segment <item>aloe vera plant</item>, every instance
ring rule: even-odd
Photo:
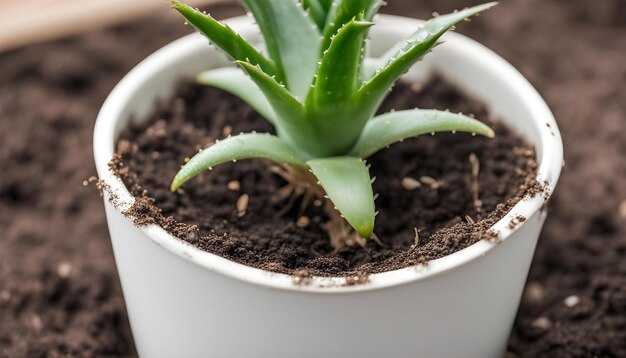
[[[367,64],[365,57],[367,36],[382,0],[243,0],[245,7],[252,13],[262,33],[266,50],[262,52],[227,26],[207,15],[176,0],[171,0],[173,7],[237,65],[210,70],[198,75],[199,82],[225,90],[241,98],[275,126],[276,134],[246,133],[228,137],[202,150],[184,165],[170,185],[174,192],[187,181],[203,171],[225,162],[248,158],[261,158],[276,162],[284,168],[281,172],[294,181],[294,185],[329,199],[337,210],[333,221],[344,222],[339,215],[363,238],[371,237],[374,229],[375,213],[374,197],[366,158],[393,143],[422,134],[444,131],[461,131],[493,137],[494,133],[488,126],[464,115],[443,111],[418,109],[392,112],[375,116],[380,105],[398,78],[432,49],[443,34],[460,21],[493,7],[496,3],[488,3],[430,19],[405,41],[394,46],[382,60],[379,68]]]

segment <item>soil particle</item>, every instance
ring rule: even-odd
[[[543,188],[534,180],[536,167],[534,151],[487,112],[484,105],[465,96],[441,79],[435,79],[416,94],[407,84],[398,84],[381,110],[413,108],[446,108],[473,114],[490,122],[498,136],[492,139],[460,133],[423,136],[393,145],[370,158],[372,176],[377,178],[373,185],[379,196],[376,202],[378,211],[376,233],[378,240],[368,240],[364,247],[355,244],[336,251],[319,223],[310,224],[310,217],[319,217],[321,222],[327,220],[323,208],[308,204],[303,213],[298,202],[283,215],[278,216],[288,200],[276,201],[276,194],[286,183],[269,169],[265,161],[251,160],[225,164],[203,173],[189,182],[177,194],[169,191],[169,182],[183,162],[208,143],[224,138],[223,127],[235,132],[272,131],[271,127],[250,108],[238,99],[224,92],[190,83],[182,84],[173,98],[160,104],[144,123],[133,128],[119,141],[116,155],[110,166],[123,180],[133,195],[139,198],[127,213],[139,225],[156,223],[184,240],[188,233],[187,225],[196,225],[200,237],[194,237],[194,244],[202,249],[254,267],[290,274],[305,271],[311,276],[354,276],[387,271],[415,265],[448,255],[482,239],[494,239],[488,229],[507,213],[514,204],[526,195],[537,195]],[[227,189],[236,180],[242,193]],[[415,245],[415,228],[420,230],[419,245]],[[157,159],[149,153],[160,152]],[[475,206],[479,194],[481,205]],[[408,183],[406,177],[417,178]],[[412,190],[407,195],[407,184]]]
[[[294,285],[303,286],[307,286],[311,284],[312,280],[312,276],[310,272],[305,270],[297,270],[292,273],[293,278],[292,279]]]
[[[525,217],[521,215],[518,215],[510,221],[508,225],[509,228],[512,229],[516,228],[518,225],[526,221],[526,217]]]
[[[408,191],[412,191],[420,187],[421,183],[417,180],[414,179],[410,177],[406,177],[404,178],[403,178],[401,183],[403,188]]]
[[[346,282],[345,280],[344,286],[348,286],[363,285],[368,283],[369,281],[369,276],[370,275],[361,273],[354,276],[350,276],[346,277]]]

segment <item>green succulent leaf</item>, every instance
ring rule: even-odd
[[[261,71],[259,67],[250,64],[246,62],[237,62],[251,78],[263,93],[270,104],[276,115],[274,124],[278,134],[295,148],[305,159],[310,159],[315,150],[324,147],[319,145],[316,137],[312,136],[312,127],[311,122],[306,120],[305,115],[305,106],[294,97],[284,86],[280,84],[273,78]]]
[[[264,72],[258,67],[244,61],[236,61],[250,77],[253,81],[263,93],[275,112],[282,121],[287,121],[294,120],[301,117],[304,110],[303,104],[296,99],[284,86],[276,81],[277,80]]]
[[[343,101],[353,96],[358,87],[358,76],[362,57],[363,41],[369,28],[374,23],[368,22],[351,20],[342,27],[334,37],[328,49],[323,56],[314,85],[313,90],[309,94],[313,100],[312,105],[318,106],[335,105],[339,104],[346,105]]]
[[[372,18],[366,18],[364,14],[370,14],[374,5],[380,1],[376,0],[338,0],[333,2],[333,3],[329,9],[329,13],[326,21],[326,25],[323,32],[323,38],[320,49],[324,51],[329,48],[332,38],[339,30],[341,28],[352,19],[371,21]]]
[[[368,21],[372,21],[374,17],[378,12],[381,7],[383,6],[384,2],[383,0],[372,0],[365,14],[365,19]]]
[[[375,220],[374,201],[369,173],[363,159],[398,141],[425,133],[445,131],[463,131],[493,137],[495,133],[485,124],[461,114],[432,110],[410,110],[388,113],[372,118],[396,80],[435,46],[445,32],[464,19],[493,7],[497,3],[489,3],[431,19],[405,41],[396,45],[379,59],[365,59],[367,48],[366,38],[373,19],[383,0],[243,0],[246,7],[252,12],[264,38],[267,51],[261,52],[229,27],[177,0],[170,0],[174,8],[241,68],[220,68],[204,72],[198,76],[198,82],[225,90],[241,98],[276,126],[277,135],[250,133],[229,137],[202,150],[183,166],[171,183],[171,189],[175,190],[202,171],[225,162],[249,158],[263,158],[313,172],[336,208],[357,233],[366,238],[372,236]]]
[[[326,10],[319,0],[301,0],[304,7],[309,13],[309,14],[320,30],[324,28],[325,23],[327,14]]]
[[[378,59],[365,57],[362,62],[360,67],[359,78],[361,82],[372,77],[380,66],[380,60]]]
[[[414,32],[410,37],[403,41],[399,42],[395,45],[382,56],[381,59],[388,63],[393,58],[398,57],[404,49],[405,53],[412,41],[423,39],[430,33],[432,34],[443,27],[445,28],[444,33],[456,24],[475,15],[490,9],[498,4],[498,2],[491,2],[465,9],[445,15],[439,16],[431,19],[425,24]]]
[[[258,66],[266,73],[271,76],[280,76],[278,70],[273,62],[267,58],[252,45],[235,32],[229,27],[217,21],[210,16],[205,14],[186,5],[177,0],[171,0],[173,8],[183,15],[189,24],[193,26],[200,32],[206,36],[211,42],[226,54],[233,60],[246,61]]]
[[[297,0],[244,0],[245,5],[252,13],[262,32],[269,55],[277,65],[288,89],[297,97],[304,99],[312,82],[317,66],[321,36],[316,25]]]
[[[493,138],[495,134],[488,126],[481,122],[461,114],[457,114],[445,111],[414,109],[387,113],[371,119],[366,125],[359,139],[350,152],[350,155],[366,158],[378,151],[396,142],[422,134],[446,131],[454,131],[474,133]]]
[[[192,158],[188,163],[183,166],[172,181],[170,189],[173,191],[177,190],[180,186],[203,171],[223,163],[242,159],[257,158],[271,160],[283,164],[288,164],[300,168],[305,169],[306,165],[298,156],[288,144],[278,137],[265,133],[261,134],[253,133],[248,133],[229,137],[210,146],[201,151]]]
[[[250,77],[243,73],[241,69],[230,67],[225,67],[204,71],[197,76],[197,81],[202,84],[218,88],[228,92],[240,98],[253,108],[266,119],[273,124],[277,121],[276,116],[270,104],[257,85],[252,81]]]
[[[489,9],[496,5],[495,2],[480,5],[450,14],[437,17],[432,19],[427,22],[404,42],[404,43],[388,61],[387,65],[377,71],[369,81],[365,82],[360,89],[358,94],[361,100],[364,104],[369,103],[372,108],[372,113],[378,107],[391,87],[399,77],[407,71],[414,63],[418,61],[429,51],[434,47],[441,36],[453,26],[459,22],[467,18]]]
[[[324,11],[328,14],[333,4],[334,0],[319,0],[320,5],[323,7]]]
[[[351,226],[364,238],[369,238],[373,231],[375,217],[373,196],[371,182],[368,170],[363,160],[353,157],[333,157],[310,160],[307,163],[337,209]]]

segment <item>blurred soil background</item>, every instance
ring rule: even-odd
[[[129,69],[154,50],[192,30],[178,17],[164,10],[105,30],[91,30],[77,36],[0,53],[0,357],[135,356],[134,349],[105,222],[102,201],[93,187],[84,188],[81,182],[95,174],[91,147],[93,126],[98,111],[107,94]],[[462,26],[457,30],[484,43],[516,66],[538,89],[554,111],[565,141],[566,163],[557,191],[550,204],[550,213],[538,247],[509,345],[507,357],[626,357],[626,135],[626,0],[504,0],[497,8]],[[446,13],[477,2],[462,0],[390,0],[383,12],[421,18],[430,17],[432,12]],[[207,8],[220,19],[244,13],[238,5],[218,5]]]

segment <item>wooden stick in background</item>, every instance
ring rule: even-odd
[[[162,0],[19,0],[0,0],[0,52],[26,45],[54,39],[78,33],[90,29],[102,27],[129,20],[160,8],[165,10],[169,9],[169,2]],[[193,6],[203,6],[208,4],[229,2],[233,0],[186,0],[185,2]]]

